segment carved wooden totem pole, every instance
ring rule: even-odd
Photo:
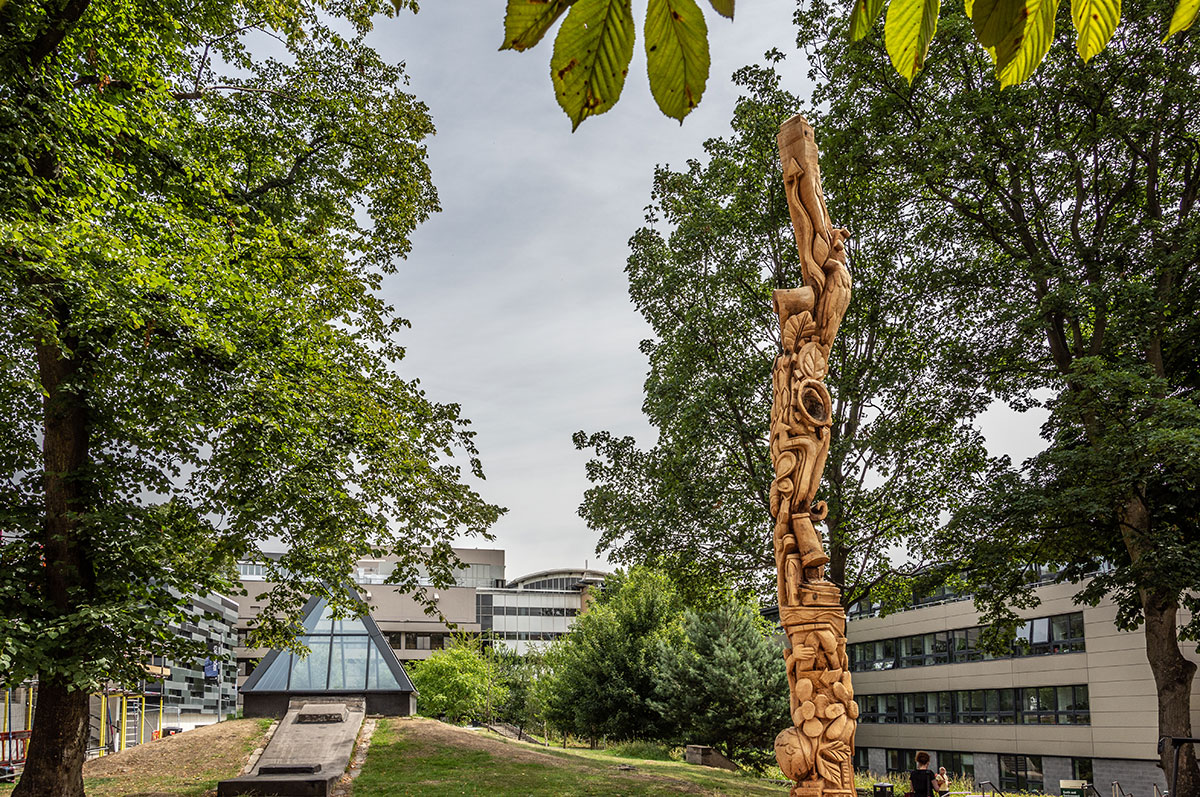
[[[781,625],[787,636],[786,662],[793,726],[779,733],[775,743],[777,760],[785,776],[794,782],[791,797],[854,797],[853,752],[858,707],[854,700],[846,649],[845,618],[838,587],[824,578],[824,567],[829,561],[814,524],[824,520],[828,507],[815,499],[830,445],[832,402],[824,382],[833,341],[850,299],[851,285],[843,243],[850,233],[832,227],[823,196],[813,130],[802,116],[794,116],[781,126],[778,138],[788,205],[800,256],[804,287],[774,291],[773,300],[781,325],[782,352],[774,365],[770,447],[775,474],[770,494]]]

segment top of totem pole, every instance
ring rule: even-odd
[[[810,165],[815,168],[818,162],[818,156],[813,129],[805,117],[800,114],[796,114],[785,121],[781,124],[777,136],[777,142],[783,164],[786,169],[788,159],[796,158],[799,163],[807,169]]]

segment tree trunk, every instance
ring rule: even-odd
[[[1190,697],[1197,665],[1181,655],[1177,633],[1178,604],[1168,596],[1143,590],[1142,598],[1145,621],[1146,653],[1156,682],[1160,736],[1192,737]],[[1193,744],[1185,744],[1180,749],[1178,772],[1176,776],[1174,749],[1167,744],[1160,756],[1160,762],[1172,797],[1200,797],[1200,773]]]
[[[43,478],[44,492],[43,552],[44,564],[40,598],[48,615],[65,616],[77,610],[80,594],[93,592],[94,575],[78,535],[81,517],[88,510],[88,489],[83,476],[89,455],[90,432],[83,358],[78,340],[68,337],[60,343],[43,340],[36,341],[39,376],[44,392]],[[82,770],[89,730],[88,692],[69,688],[67,682],[39,676],[38,700],[25,768],[13,797],[83,797]],[[63,302],[55,302],[55,325],[60,331],[68,328],[69,312]]]
[[[39,683],[33,727],[25,769],[11,797],[84,797],[82,766],[84,762],[89,731],[89,694],[80,690],[69,690],[64,684],[51,681]]]

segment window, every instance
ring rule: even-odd
[[[885,754],[888,773],[897,772],[908,772],[916,769],[915,755],[916,751],[911,749],[886,749]]]
[[[1086,685],[1027,688],[1021,690],[1020,706],[1023,724],[1090,724],[1090,712]]]
[[[975,771],[972,753],[950,752],[937,752],[938,767],[946,767],[947,774],[953,777],[962,777],[974,781]]]
[[[1042,792],[1044,787],[1041,756],[1015,755],[1000,755],[999,759],[1000,775],[1000,790]]]
[[[887,670],[896,667],[896,639],[886,639],[869,642],[857,643],[851,646],[852,671],[872,671]]]
[[[881,708],[881,695],[858,695],[857,699],[860,705],[860,715],[858,721],[859,723],[876,724],[883,722]]]
[[[996,657],[980,648],[981,626],[948,631],[850,644],[848,650],[852,672],[874,671],[891,669],[988,660]],[[1085,651],[1083,614],[1076,613],[1026,620],[1017,628],[1012,650],[1009,656],[1018,657]]]
[[[868,749],[861,746],[855,746],[853,765],[855,770],[859,772],[866,772],[869,768],[869,762]]]
[[[1073,779],[1080,780],[1090,783],[1093,783],[1093,767],[1091,758],[1072,758],[1072,771]]]

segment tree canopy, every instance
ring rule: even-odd
[[[771,628],[751,604],[728,597],[710,609],[684,612],[684,643],[673,647],[660,643],[656,664],[657,669],[654,705],[665,718],[679,743],[712,745],[732,759],[754,767],[774,762],[772,747],[777,733],[790,722],[786,670],[781,665],[781,648]]]
[[[771,290],[801,285],[799,260],[786,205],[775,137],[779,124],[801,107],[800,99],[780,89],[774,66],[741,69],[734,81],[748,92],[735,107],[732,136],[706,142],[707,161],[690,161],[685,170],[657,169],[646,226],[633,235],[627,269],[631,298],[656,335],[641,345],[650,362],[643,408],[659,437],[650,450],[608,432],[575,435],[576,446],[596,451],[580,515],[601,534],[597,549],[621,564],[649,563],[670,573],[687,600],[698,603],[728,582],[769,595],[775,585],[768,495],[773,474],[767,444],[771,402],[771,369],[780,346],[778,320],[771,308]],[[931,240],[910,234],[911,222],[890,203],[878,174],[829,171],[822,177],[832,218],[851,229],[850,254],[855,294],[832,351],[829,383],[835,404],[831,447],[819,498],[828,502],[829,573],[848,604],[869,596],[904,598],[890,554],[897,549],[914,553],[906,572],[918,570],[926,546],[920,544],[968,495],[987,458],[971,419],[985,404],[968,346],[974,326],[936,301],[940,286],[924,277],[931,262],[960,256]]]
[[[192,594],[237,590],[234,564],[269,540],[288,549],[281,559],[265,561],[274,582],[256,642],[293,645],[294,620],[306,596],[322,593],[345,612],[359,609],[337,586],[363,554],[390,552],[399,556],[394,582],[415,591],[419,567],[446,584],[456,563],[449,541],[459,534],[483,534],[500,513],[466,485],[461,468],[481,476],[470,432],[456,405],[433,403],[401,369],[400,320],[378,295],[381,280],[408,251],[411,230],[437,208],[422,141],[434,131],[424,104],[403,90],[404,72],[362,43],[372,16],[391,5],[332,2],[289,9],[269,2],[11,1],[0,8],[0,321],[0,616],[0,672],[9,684],[37,675],[40,692],[29,761],[18,793],[80,794],[87,693],[108,680],[130,685],[143,678],[147,652],[186,661],[201,652],[172,631]],[[280,57],[257,57],[249,41],[271,34]]]
[[[912,208],[919,235],[937,236],[947,249],[985,247],[994,257],[965,260],[944,271],[950,302],[991,332],[976,343],[990,391],[1023,408],[1042,401],[1050,416],[1042,429],[1046,450],[1020,468],[1001,462],[980,494],[936,540],[937,550],[962,571],[986,616],[1011,630],[1013,601],[1028,606],[1028,565],[1056,566],[1065,580],[1086,582],[1078,599],[1094,603],[1107,595],[1117,603],[1122,628],[1145,624],[1147,656],[1158,685],[1160,734],[1191,737],[1189,706],[1195,665],[1181,655],[1178,638],[1197,638],[1200,585],[1197,488],[1200,484],[1200,353],[1197,349],[1200,247],[1200,44],[1194,35],[1169,50],[1162,47],[1157,6],[1127,6],[1122,35],[1086,67],[1064,48],[1052,48],[1044,66],[1025,86],[1003,90],[977,78],[986,56],[960,50],[973,36],[972,21],[960,13],[944,14],[943,33],[956,53],[928,60],[926,78],[910,86],[877,64],[878,41],[850,56],[826,42],[826,31],[842,17],[841,6],[813,2],[801,17],[800,37],[820,86],[813,100],[827,109],[814,121],[828,173],[870,168],[888,177],[894,203]],[[1179,784],[1184,794],[1200,788],[1194,758],[1185,750]]]

